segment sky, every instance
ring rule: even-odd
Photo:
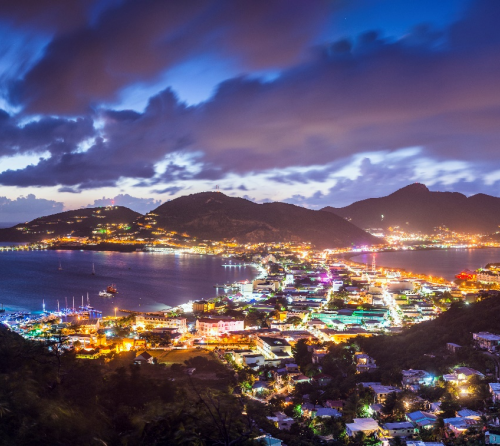
[[[500,89],[497,84],[500,77],[500,1],[494,0],[197,0],[181,1],[145,0],[0,0],[0,222],[18,222],[65,210],[116,203],[144,213],[169,200],[187,194],[218,189],[227,194],[259,202],[282,201],[316,209],[326,206],[344,206],[361,199],[383,196],[416,181],[426,184],[430,189],[500,195]]]

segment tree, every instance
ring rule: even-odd
[[[286,321],[287,324],[291,324],[295,326],[299,325],[302,323],[302,319],[300,317],[296,316],[290,316]]]
[[[292,348],[293,358],[294,356],[295,361],[299,367],[303,370],[307,364],[312,363],[312,352],[309,351],[306,339],[300,339]]]

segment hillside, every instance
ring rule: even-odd
[[[500,223],[500,198],[479,194],[468,197],[460,193],[452,192],[432,192],[423,184],[416,183],[405,187],[385,197],[362,200],[342,208],[327,207],[322,209],[340,216],[350,221],[361,228],[381,228],[385,229],[398,226],[405,231],[431,233],[435,227],[444,226],[454,231],[474,233],[491,233],[498,230]]]
[[[142,215],[128,208],[119,206],[109,207],[90,208],[68,211],[38,218],[27,223],[17,225],[11,228],[0,229],[0,242],[30,242],[39,241],[44,239],[70,235],[83,237],[92,235],[92,231],[98,229],[104,230],[107,225],[122,225],[126,227],[130,225]]]
[[[257,204],[242,198],[233,198],[217,192],[205,192],[178,198],[161,205],[150,214],[155,216],[156,227],[168,231],[184,232],[193,237],[204,240],[214,240],[235,239],[240,242],[300,241],[310,242],[319,248],[330,248],[349,245],[370,244],[380,241],[342,218],[327,212],[315,211],[284,203],[273,203]],[[147,215],[137,221],[143,225],[147,225]]]
[[[437,319],[412,326],[401,334],[390,336],[382,336],[360,339],[363,349],[377,360],[377,364],[383,369],[403,368],[428,369],[443,373],[443,366],[451,364],[458,359],[451,357],[445,358],[450,353],[446,351],[446,343],[455,343],[465,347],[459,359],[464,360],[468,354],[470,360],[472,341],[472,333],[484,331],[495,333],[500,333],[500,320],[497,315],[500,310],[500,297],[491,297],[470,305],[459,303],[453,304],[449,310],[440,315]],[[478,352],[479,357],[485,362],[488,358]],[[482,362],[476,357],[476,362]]]

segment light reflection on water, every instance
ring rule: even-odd
[[[68,305],[72,307],[72,298],[75,297],[75,305],[80,305],[82,297],[89,293],[91,305],[102,311],[106,315],[113,315],[115,307],[133,310],[156,311],[192,300],[217,296],[217,291],[212,285],[254,278],[258,274],[254,267],[226,268],[220,266],[228,260],[214,256],[204,256],[187,254],[131,253],[81,251],[22,251],[20,252],[0,252],[0,303],[4,303],[8,311],[26,310],[41,311],[43,298],[48,310],[56,309],[58,299],[61,307],[65,306],[65,296],[68,300]],[[101,298],[97,294],[111,284],[116,284],[119,293],[114,298]],[[93,262],[95,266],[96,276],[91,275]],[[58,270],[60,261],[63,270]]]

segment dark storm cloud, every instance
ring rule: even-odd
[[[40,29],[51,33],[55,31],[67,31],[86,24],[93,7],[95,7],[96,1],[88,0],[0,0],[0,16],[3,21],[11,22],[16,25],[23,27]]]
[[[271,81],[245,76],[222,82],[210,100],[196,106],[187,107],[168,89],[152,97],[144,112],[99,110],[101,139],[84,153],[54,151],[52,157],[25,169],[0,173],[0,184],[28,186],[47,185],[86,188],[114,185],[121,178],[136,178],[140,185],[167,185],[176,180],[217,180],[231,173],[244,174],[296,167],[328,166],[271,177],[277,182],[289,184],[326,181],[339,162],[347,162],[354,154],[381,151],[389,154],[402,147],[422,146],[421,155],[437,160],[456,159],[469,163],[490,159],[485,171],[500,169],[496,156],[500,139],[500,90],[497,85],[500,74],[500,29],[490,16],[500,12],[500,2],[474,2],[464,19],[447,30],[434,30],[428,26],[417,27],[398,41],[384,39],[377,31],[319,47],[314,58],[281,71],[279,76]],[[268,42],[262,51],[276,51],[287,42],[275,34],[276,14],[283,14],[286,23],[278,25],[280,32],[299,19],[294,12],[285,13],[282,2],[256,2],[261,11],[256,16],[241,14],[226,3],[227,8],[216,8],[220,3],[197,2],[187,10],[184,3],[146,1],[140,14],[134,2],[126,2],[116,10],[106,12],[94,26],[79,30],[52,43],[45,56],[26,78],[24,86],[33,107],[40,98],[53,94],[55,107],[63,111],[85,110],[89,103],[116,92],[116,84],[124,85],[157,72],[160,64],[178,62],[181,53],[205,50],[204,43],[193,44],[191,39],[202,34],[229,54],[239,46],[247,64],[257,67],[265,65],[269,57],[259,53],[246,38],[253,30],[258,42]],[[363,177],[339,181],[334,192],[345,191],[355,194],[356,182],[382,182],[389,186],[404,181],[404,176],[395,176],[401,169],[384,173],[378,164],[367,169]],[[191,155],[193,169],[172,161],[162,172],[155,172],[154,166],[170,154]],[[229,13],[230,25],[214,37],[208,29]],[[276,64],[285,64],[298,59],[297,46],[276,60]],[[163,8],[170,8],[171,27],[164,28]],[[59,66],[61,73],[50,80],[45,74]],[[166,53],[163,62],[154,58],[158,48]],[[73,84],[77,94],[62,95]],[[307,20],[317,20],[317,11],[306,16]],[[121,29],[130,18],[128,35]],[[130,43],[131,35],[140,41]],[[130,45],[125,51],[122,41]]]
[[[301,0],[241,0],[237,2],[230,0],[193,0],[188,2],[155,0],[131,0],[121,2],[103,12],[96,21],[56,36],[50,43],[41,59],[12,90],[12,98],[24,105],[28,111],[38,113],[76,114],[84,112],[104,101],[114,100],[121,89],[135,82],[153,81],[164,70],[195,56],[207,53],[231,59],[242,68],[258,69],[284,66],[299,60],[309,43],[322,29],[334,2],[321,0],[312,3]]]
[[[74,151],[80,143],[95,135],[95,131],[93,126],[93,122],[90,118],[84,117],[73,119],[68,119],[49,117],[41,117],[40,119],[29,122],[23,125],[16,118],[11,116],[3,110],[0,110],[0,156],[6,156],[29,152],[32,153],[42,153],[48,151],[53,155]]]

